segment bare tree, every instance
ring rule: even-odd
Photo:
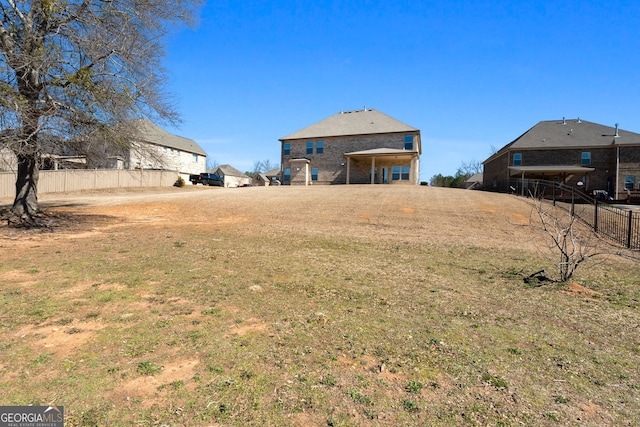
[[[528,225],[540,231],[546,236],[547,255],[549,255],[552,263],[556,266],[559,282],[566,282],[570,280],[578,268],[584,263],[595,258],[610,255],[620,256],[638,262],[638,260],[627,251],[613,246],[604,240],[590,227],[580,221],[577,216],[562,208],[545,202],[540,199],[533,198],[534,202],[534,208]],[[530,276],[539,275],[543,270]]]
[[[39,210],[37,195],[38,174],[43,152],[49,152],[75,138],[92,134],[94,140],[123,147],[130,143],[137,127],[126,125],[141,117],[177,124],[178,118],[170,98],[162,89],[165,73],[161,66],[161,59],[164,55],[162,43],[164,36],[179,24],[191,24],[201,0],[71,0],[65,2],[48,0],[0,0],[0,130],[0,148],[12,151],[17,159],[16,195],[11,211],[16,222],[32,223]]]
[[[207,171],[211,171],[215,169],[219,166],[219,162],[214,159],[207,158],[206,165],[206,169]]]
[[[463,161],[457,173],[459,175],[463,175],[467,177],[467,178],[475,174],[483,172],[483,167],[482,163],[476,160],[472,160],[467,163]]]
[[[279,166],[276,164],[272,164],[270,160],[266,159],[267,160],[258,161],[254,161],[254,163],[253,170],[250,172],[251,176],[255,176],[257,173],[266,172]]]

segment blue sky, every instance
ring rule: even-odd
[[[202,8],[197,28],[182,30],[168,39],[166,65],[169,76],[166,89],[177,97],[176,106],[184,121],[180,128],[164,127],[169,131],[196,141],[217,164],[230,164],[241,171],[252,170],[255,161],[281,162],[279,138],[342,111],[374,108],[422,131],[421,180],[426,181],[435,174],[453,175],[463,162],[481,161],[543,119],[578,118],[610,126],[619,123],[621,129],[640,133],[639,101],[640,97],[640,5],[631,1],[479,1],[287,0],[211,0]]]

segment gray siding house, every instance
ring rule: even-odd
[[[305,128],[281,138],[281,181],[283,185],[340,184],[385,184],[400,183],[417,185],[419,181],[419,162],[421,151],[421,140],[420,131],[381,112],[366,108],[362,110],[341,112]]]
[[[512,179],[542,179],[579,187],[588,193],[598,190],[603,190],[616,199],[624,199],[627,195],[627,190],[640,190],[640,134],[619,129],[617,124],[612,127],[577,119],[541,121],[484,161],[483,181],[486,189],[497,187],[499,183]]]

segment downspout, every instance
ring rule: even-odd
[[[620,153],[620,148],[619,144],[616,148],[616,179],[615,194],[616,192],[615,198],[617,199],[618,198],[619,190],[619,173]]]

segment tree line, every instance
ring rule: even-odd
[[[463,162],[454,175],[443,176],[442,174],[438,174],[431,177],[429,183],[430,186],[438,187],[465,188],[465,183],[469,178],[478,173],[482,173],[483,169],[482,163],[474,160],[467,163]]]

